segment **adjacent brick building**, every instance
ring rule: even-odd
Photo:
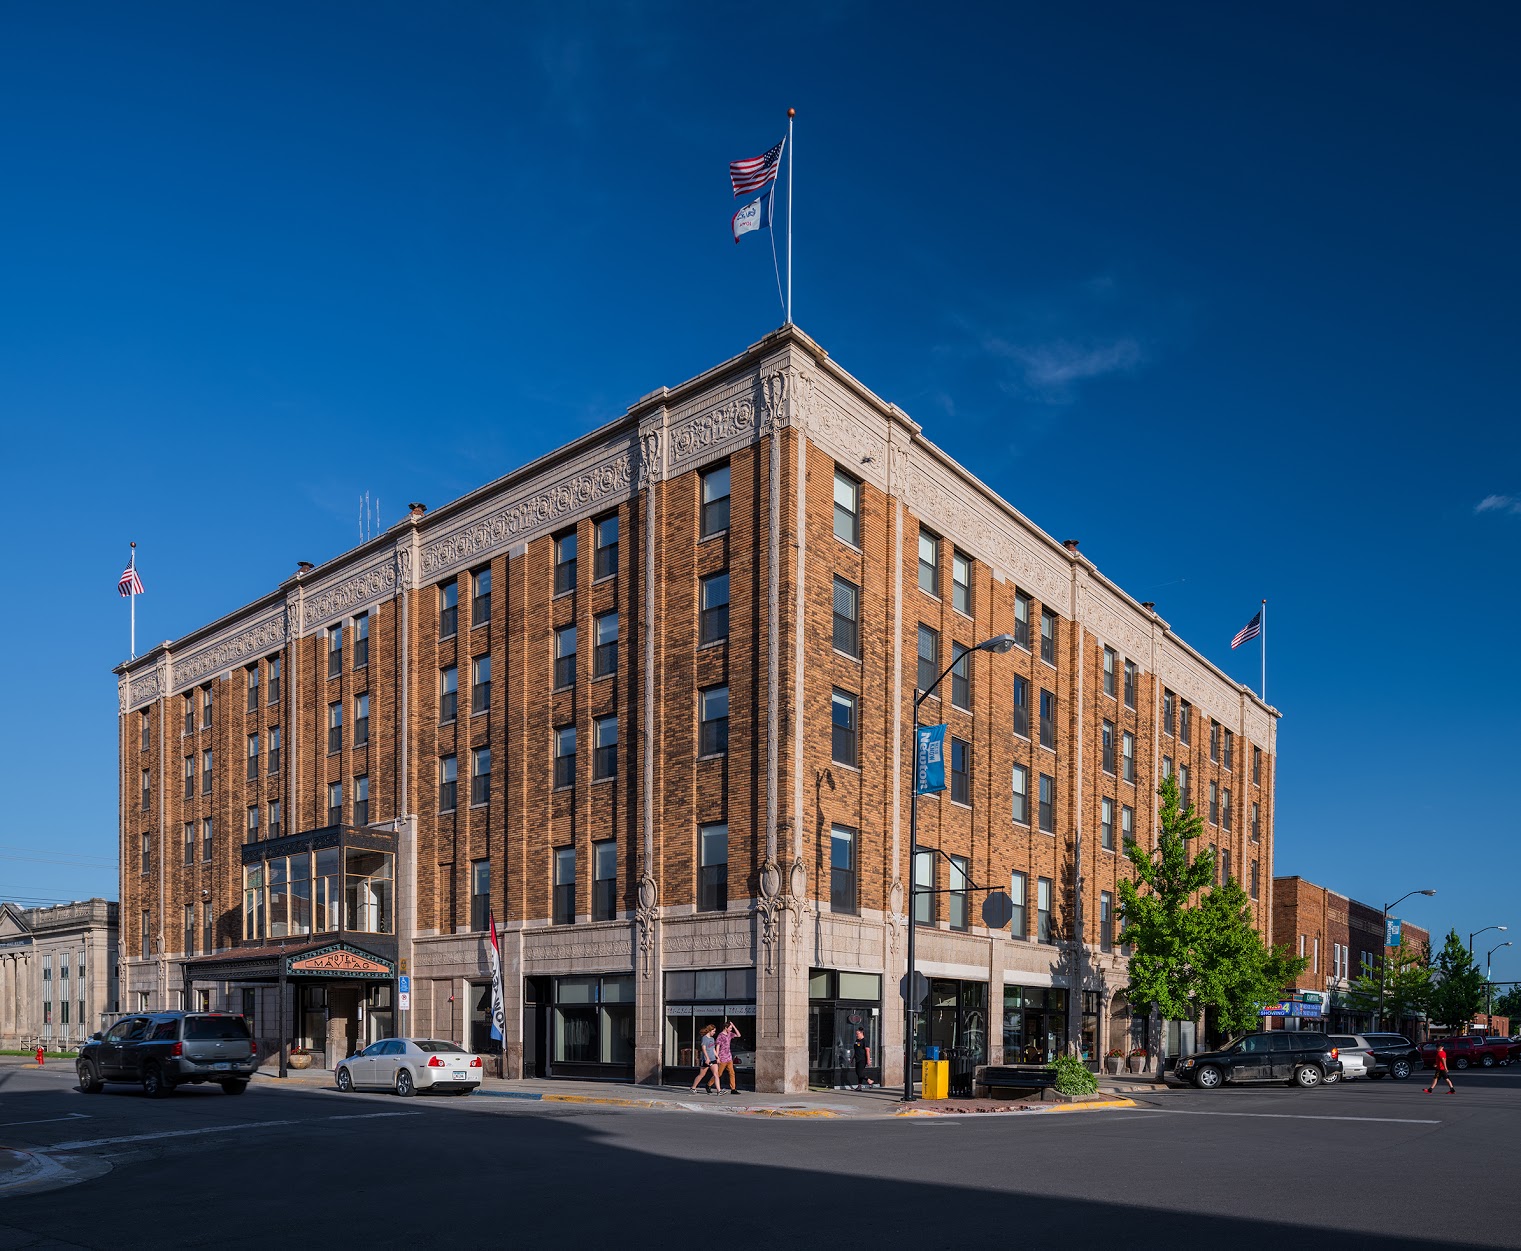
[[[855,1025],[866,1028],[887,1081],[901,1081],[906,888],[912,870],[926,886],[917,955],[930,987],[922,1037],[989,1061],[1081,1043],[1090,1055],[1129,1036],[1115,910],[1125,840],[1154,845],[1156,781],[1174,769],[1205,817],[1206,840],[1247,888],[1266,933],[1272,876],[1275,713],[1181,642],[1154,609],[1127,596],[1070,543],[1056,543],[928,441],[914,421],[852,378],[790,326],[698,378],[645,396],[616,421],[440,509],[414,508],[401,524],[225,617],[120,667],[125,985],[133,1008],[193,1000],[254,1013],[260,1035],[335,1054],[392,1030],[488,1042],[488,914],[498,918],[506,976],[506,1071],[656,1079],[688,1073],[701,1023],[727,1015],[741,1026],[740,1072],[773,1091],[832,1081]],[[908,776],[914,689],[974,644],[1006,633],[1018,642],[1006,655],[970,651],[920,712],[948,725],[948,791],[919,801],[919,857],[910,870]],[[1013,923],[982,908],[993,887],[1013,896]]]

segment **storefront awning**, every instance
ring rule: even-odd
[[[305,979],[370,982],[395,978],[395,938],[381,935],[365,935],[369,947],[328,937],[315,941],[233,949],[186,961],[182,967],[187,987],[194,982],[223,981],[254,983]]]

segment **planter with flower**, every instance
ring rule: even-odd
[[[1148,1060],[1148,1054],[1146,1049],[1141,1046],[1130,1051],[1128,1058],[1128,1071],[1132,1073],[1142,1073],[1146,1071]]]
[[[1119,1072],[1125,1056],[1125,1052],[1118,1048],[1111,1048],[1105,1055],[1105,1071],[1113,1076]]]
[[[309,1068],[314,1060],[311,1051],[298,1044],[289,1049],[287,1056],[288,1068],[301,1070]]]

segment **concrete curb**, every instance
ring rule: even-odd
[[[927,1109],[907,1108],[897,1111],[892,1115],[902,1117],[926,1117],[930,1118],[1020,1115],[1048,1115],[1112,1109],[1134,1108],[1139,1106],[1134,1100],[1127,1098],[1087,1101],[1078,1103],[1041,1105],[1023,1105],[1004,1108]]]

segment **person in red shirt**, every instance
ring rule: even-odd
[[[1449,1071],[1447,1054],[1444,1046],[1439,1043],[1434,1066],[1434,1074],[1431,1085],[1425,1088],[1425,1093],[1432,1093],[1439,1081],[1446,1080],[1450,1093],[1456,1093]]]

